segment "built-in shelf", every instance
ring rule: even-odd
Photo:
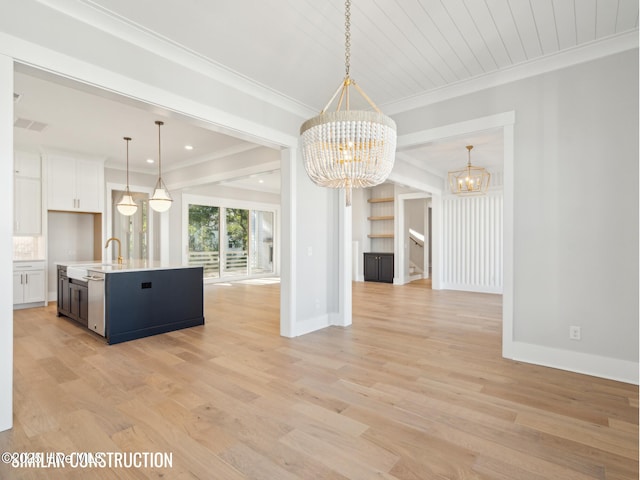
[[[394,238],[394,234],[390,233],[386,233],[388,234],[369,234],[368,237],[371,238]]]
[[[370,216],[369,215],[368,220],[373,221],[394,220],[394,216],[392,215],[387,215],[385,216]]]
[[[385,197],[383,198],[372,198],[368,199],[368,202],[371,203],[376,203],[393,202],[395,198],[391,197]]]

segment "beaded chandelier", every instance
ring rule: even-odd
[[[328,103],[318,116],[312,118],[303,123],[300,129],[304,165],[308,175],[315,184],[324,187],[345,189],[347,206],[351,206],[351,189],[375,186],[385,181],[393,168],[397,138],[395,121],[383,114],[350,76],[350,10],[351,0],[345,2],[345,61],[346,73],[344,79]],[[372,111],[350,110],[349,90],[352,85],[374,110]],[[340,92],[336,111],[326,112],[337,97]]]
[[[461,169],[449,172],[448,175],[451,192],[455,194],[472,194],[485,193],[489,185],[491,174],[483,167],[472,166],[470,158],[470,153],[473,148],[472,144],[465,147],[468,151],[468,161],[467,166]]]

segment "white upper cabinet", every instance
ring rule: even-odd
[[[39,179],[25,178],[16,176],[14,179],[14,235],[20,236],[35,235],[40,235],[42,231],[42,208],[41,183]]]
[[[14,172],[15,176],[41,179],[41,160],[39,154],[35,153],[20,152],[16,151],[14,154]]]
[[[41,182],[41,162],[39,154],[35,154],[22,152],[15,152],[14,157],[14,235],[22,236],[33,235],[40,235],[42,231],[42,205]]]
[[[49,155],[48,160],[47,178],[48,196],[48,202],[47,206],[48,210],[91,212],[101,213],[103,209],[104,187],[104,169],[102,164],[98,162],[59,155]]]

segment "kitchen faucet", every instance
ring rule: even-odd
[[[121,255],[121,240],[115,237],[112,237],[107,240],[105,247],[105,250],[109,245],[112,240],[113,240],[117,241],[118,245],[118,254],[117,261],[119,265],[122,265],[123,261],[123,257]]]

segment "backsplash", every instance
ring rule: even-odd
[[[38,260],[45,259],[44,238],[43,236],[13,236],[13,260]]]

